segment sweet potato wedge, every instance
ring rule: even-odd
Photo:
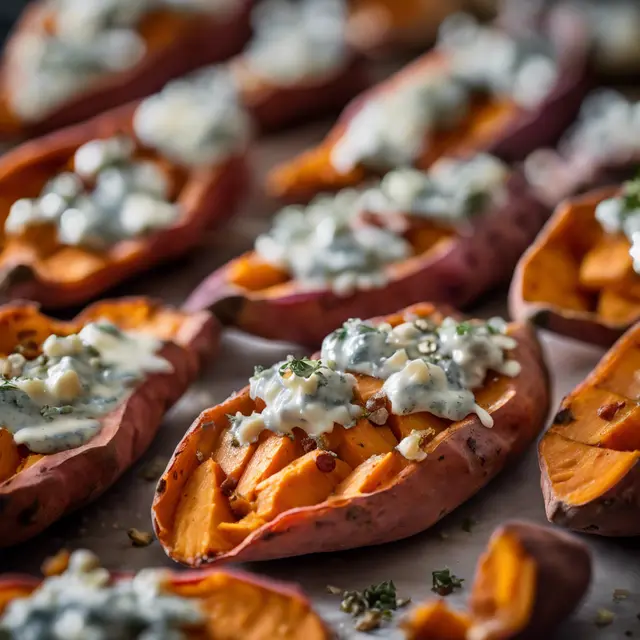
[[[150,160],[169,176],[174,201],[180,208],[180,215],[174,224],[143,236],[119,242],[102,251],[58,244],[54,226],[44,225],[16,235],[7,235],[4,231],[4,223],[14,202],[23,197],[36,197],[49,179],[67,169],[75,151],[84,143],[121,134],[129,135],[135,140],[132,121],[137,104],[129,104],[101,115],[89,121],[25,143],[3,156],[0,162],[0,283],[6,300],[18,298],[35,300],[48,308],[69,306],[86,301],[127,278],[164,260],[180,255],[196,244],[205,229],[223,222],[234,214],[245,190],[248,176],[244,155],[240,153],[213,167],[185,168],[169,161],[158,152],[139,145],[134,156]]]
[[[237,493],[245,478],[241,473],[239,482],[229,474],[221,484],[214,463],[229,431],[228,414],[250,415],[257,407],[247,387],[221,404],[203,412],[186,433],[159,482],[151,512],[157,537],[170,558],[191,566],[212,562],[262,560],[371,545],[404,538],[431,526],[480,489],[508,463],[515,459],[537,436],[546,417],[549,398],[546,369],[533,331],[525,324],[513,324],[507,331],[518,343],[512,355],[521,365],[522,373],[514,378],[490,374],[476,394],[476,402],[490,413],[495,423],[491,429],[482,426],[475,415],[456,422],[440,420],[442,428],[421,445],[427,457],[420,462],[411,462],[396,450],[385,429],[362,418],[354,428],[336,427],[321,440],[322,449],[312,449],[254,486],[257,497],[253,503]],[[415,316],[442,320],[442,316],[433,305],[423,303],[378,320],[395,326]],[[437,419],[429,413],[395,417],[401,421],[411,417],[413,428],[430,429]],[[208,505],[200,511],[187,510],[184,505],[195,500],[205,477],[208,497],[202,496],[197,503]],[[252,458],[260,448],[250,444],[235,449],[247,452],[244,475],[252,464]],[[452,487],[450,477],[461,475],[466,479]],[[267,442],[278,435],[265,432]],[[360,429],[347,439],[351,429]],[[210,543],[222,537],[222,544]]]
[[[564,399],[552,425],[539,444],[539,458],[547,516],[552,522],[571,529],[608,536],[640,535],[639,515],[640,509],[640,409],[637,400],[640,393],[640,386],[636,374],[639,356],[640,325],[636,324],[606,354],[591,374]]]
[[[67,322],[57,321],[41,314],[34,304],[20,303],[0,307],[0,353],[5,356],[24,344],[37,355],[44,340],[51,334],[64,336],[78,331],[89,322],[105,318],[123,330],[140,330],[167,342],[159,353],[173,365],[173,373],[150,373],[136,386],[134,391],[111,411],[100,418],[101,430],[84,445],[47,455],[32,455],[24,445],[18,449],[19,459],[16,467],[15,452],[3,429],[0,434],[0,547],[8,546],[29,538],[42,531],[60,517],[99,496],[129,467],[139,458],[153,440],[165,412],[184,392],[197,375],[203,359],[210,356],[217,346],[218,330],[214,319],[206,313],[188,315],[143,298],[96,302],[73,320]]]
[[[493,533],[486,550],[479,560],[473,584],[468,613],[455,612],[441,599],[418,606],[403,624],[406,637],[410,640],[537,640],[550,632],[574,611],[588,589],[591,578],[591,557],[588,547],[578,539],[553,529],[525,522],[506,522]]]
[[[586,88],[586,58],[583,37],[567,28],[563,38],[564,57],[560,61],[560,80],[547,96],[534,109],[523,109],[510,99],[479,95],[471,101],[468,114],[456,126],[433,132],[430,142],[414,164],[424,170],[440,157],[447,155],[463,155],[480,151],[491,153],[509,161],[522,159],[535,148],[555,143],[561,134],[575,117]],[[273,196],[292,201],[306,201],[319,192],[334,190],[358,184],[376,173],[358,164],[350,171],[339,171],[334,165],[331,156],[353,118],[375,98],[382,94],[410,85],[420,78],[449,73],[451,62],[443,52],[437,50],[424,55],[391,77],[360,95],[347,106],[333,128],[319,145],[273,169],[267,178],[267,190]]]
[[[530,320],[540,326],[562,335],[604,346],[610,346],[630,326],[640,318],[640,301],[636,293],[640,278],[634,273],[628,252],[630,245],[623,235],[607,237],[594,215],[596,204],[617,194],[619,188],[603,188],[566,201],[558,207],[542,231],[520,260],[514,274],[509,295],[510,310],[513,317]]]
[[[381,289],[358,290],[348,295],[339,295],[329,288],[304,289],[284,271],[273,267],[260,259],[255,252],[240,256],[212,273],[188,298],[185,308],[192,310],[207,308],[212,310],[222,323],[239,327],[245,331],[271,339],[289,340],[316,347],[326,334],[349,317],[368,317],[427,299],[459,307],[469,304],[483,293],[497,285],[510,275],[520,255],[534,238],[549,214],[549,210],[532,196],[522,176],[515,171],[506,183],[506,195],[502,200],[457,229],[453,227],[443,228],[428,223],[406,236],[416,255],[385,267],[386,285]]]
[[[245,573],[209,569],[200,571],[173,573],[166,571],[166,580],[163,584],[163,594],[184,598],[198,605],[203,614],[203,623],[181,630],[191,640],[243,640],[247,638],[262,640],[290,639],[295,640],[329,640],[332,635],[300,589],[295,585],[279,582]],[[39,587],[39,580],[30,576],[6,575],[0,577],[0,627],[3,614],[14,600],[27,597]],[[112,583],[130,580],[132,576],[124,574],[112,574]]]
[[[9,98],[13,83],[20,83],[22,72],[19,63],[19,52],[25,38],[48,29],[51,21],[51,4],[42,0],[30,4],[16,26],[6,45],[0,71],[0,138],[11,139],[37,136],[88,119],[96,114],[145,96],[161,89],[168,80],[185,74],[203,65],[221,61],[239,52],[250,35],[249,18],[251,1],[239,0],[237,9],[226,15],[221,15],[165,9],[153,11],[145,16],[139,26],[139,32],[146,44],[147,50],[141,61],[127,70],[109,75],[92,84],[38,121],[24,121],[11,109]]]

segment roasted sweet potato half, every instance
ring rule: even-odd
[[[541,145],[554,144],[578,112],[580,102],[587,88],[584,39],[568,28],[563,35],[564,54],[557,61],[557,80],[551,89],[531,107],[523,108],[511,98],[491,90],[478,92],[469,84],[457,83],[453,54],[457,45],[445,50],[437,49],[424,55],[390,78],[363,93],[348,105],[332,129],[320,144],[272,170],[267,179],[267,190],[271,195],[293,201],[307,200],[319,192],[356,185],[386,169],[409,164],[425,169],[441,156],[486,151],[507,160],[519,160]],[[433,100],[434,126],[430,116],[420,119],[419,113],[427,113],[427,107],[412,107],[411,98],[416,105]],[[467,62],[491,59],[493,55],[483,51],[476,55],[470,54]],[[456,85],[442,90],[444,94],[436,99],[428,93],[436,93],[442,82]],[[408,121],[404,129],[397,128],[397,113],[403,113]],[[404,142],[388,140],[393,136],[404,137]],[[466,36],[460,35],[462,42],[469,41]],[[422,86],[426,95],[419,95]]]
[[[255,251],[244,254],[213,272],[189,297],[185,307],[191,310],[210,308],[222,322],[266,338],[299,342],[314,347],[336,326],[350,317],[368,317],[427,299],[462,308],[509,277],[523,251],[531,243],[549,215],[549,210],[531,194],[525,181],[519,173],[513,171],[506,181],[502,195],[465,221],[457,222],[407,216],[408,223],[401,235],[411,248],[408,257],[384,266],[384,286],[342,292],[328,285],[308,287],[285,270],[270,263]],[[362,212],[370,221],[372,216]]]
[[[571,529],[608,536],[640,535],[640,439],[638,432],[640,409],[637,401],[640,391],[637,375],[637,360],[640,355],[640,325],[635,325],[615,344],[585,381],[564,399],[552,425],[539,444],[539,458],[547,516],[552,522]]]
[[[487,549],[478,561],[468,612],[455,612],[442,599],[418,606],[403,625],[407,639],[416,640],[537,640],[550,632],[574,611],[589,587],[591,576],[591,557],[588,547],[577,539],[557,530],[529,523],[516,521],[505,523],[493,533]]]
[[[257,640],[327,640],[332,636],[303,593],[295,586],[239,572],[208,570],[174,573],[164,569],[145,569],[134,576],[123,574],[105,574],[93,554],[81,550],[71,554],[62,552],[45,564],[45,568],[55,565],[55,574],[49,570],[42,582],[30,576],[12,575],[0,576],[0,631],[12,631],[38,627],[46,622],[62,626],[64,606],[51,602],[43,610],[42,605],[30,606],[31,599],[66,588],[64,602],[73,601],[78,609],[91,608],[92,616],[81,623],[84,631],[97,630],[112,638],[134,637],[132,630],[139,633],[149,629],[178,633],[191,640],[243,640],[248,637]],[[116,594],[126,597],[130,603],[140,605],[138,610],[134,607],[119,607],[112,599],[106,607],[107,597]],[[18,620],[14,612],[28,610],[26,618]],[[83,599],[90,593],[94,600],[90,605]]]
[[[143,146],[135,136],[132,124],[137,105],[131,104],[101,115],[89,121],[23,144],[2,157],[0,168],[0,278],[5,299],[31,299],[48,308],[70,306],[87,301],[123,280],[160,262],[182,254],[197,243],[205,229],[223,222],[234,214],[246,188],[248,174],[243,153],[233,155],[215,166],[185,167],[169,160],[156,150]],[[72,170],[74,155],[79,148],[92,141],[112,139],[124,135],[135,144],[131,162],[150,163],[168,185],[167,201],[178,208],[178,214],[172,223],[102,247],[62,244],[54,224],[40,224],[9,234],[4,227],[12,205],[21,198],[38,198],[47,184],[55,177]],[[94,183],[90,180],[84,187],[95,190]]]
[[[640,277],[634,272],[629,239],[622,233],[607,233],[595,217],[595,209],[598,204],[619,194],[619,187],[601,189],[564,202],[559,206],[540,234],[518,263],[510,290],[510,307],[513,317],[529,320],[553,332],[603,346],[610,346],[630,326],[640,318]]]
[[[2,369],[0,410],[3,414],[0,434],[0,546],[7,546],[34,536],[65,514],[94,499],[107,489],[145,450],[154,438],[165,412],[181,396],[198,374],[202,360],[213,353],[218,341],[217,325],[208,313],[190,315],[142,298],[132,298],[95,303],[72,321],[61,322],[42,315],[34,304],[20,303],[0,307]],[[118,368],[123,357],[130,357],[141,370],[122,389],[110,386],[112,381],[127,379],[118,373],[130,367]],[[82,336],[102,325],[108,340],[119,342],[95,349]],[[156,355],[137,349],[127,336],[129,332],[140,337],[141,345],[152,343],[149,349],[157,347]],[[96,414],[85,411],[101,401],[106,402]]]
[[[252,445],[239,446],[233,420],[253,419],[271,405],[253,399],[248,387],[201,415],[184,436],[159,483],[151,512],[157,537],[170,557],[186,565],[269,559],[372,545],[404,538],[426,529],[474,494],[533,441],[543,425],[548,405],[547,375],[535,334],[524,324],[512,324],[506,330],[516,346],[507,356],[519,362],[521,372],[513,378],[489,372],[475,392],[475,401],[484,423],[474,414],[454,422],[425,411],[404,415],[389,407],[383,379],[361,374],[355,376],[352,414],[363,416],[347,428],[334,423],[321,437],[313,438],[305,434],[321,433],[319,419],[306,422],[300,412],[300,428],[293,428],[290,438],[263,430]],[[409,322],[442,323],[442,314],[431,305],[423,303],[370,323],[369,328],[386,321],[386,331]],[[303,377],[317,366],[318,361],[301,361]],[[279,375],[287,377],[287,362]],[[452,476],[465,480],[451,484]]]
[[[134,30],[142,41],[143,53],[135,64],[101,75],[68,93],[67,99],[60,99],[62,81],[58,79],[58,91],[53,91],[50,85],[32,95],[33,101],[46,100],[45,90],[53,93],[56,101],[49,107],[28,115],[16,109],[14,96],[28,76],[30,82],[34,82],[35,70],[23,67],[35,53],[36,43],[58,32],[60,28],[56,4],[45,0],[38,0],[27,7],[7,43],[0,68],[0,138],[11,139],[36,136],[83,121],[99,113],[158,91],[170,79],[183,75],[203,65],[221,61],[239,52],[249,37],[250,0],[239,0],[236,7],[228,11],[214,9],[215,2],[208,8],[204,2],[182,10],[157,3],[156,8],[150,10],[122,7],[114,9],[115,16],[101,15],[100,6],[72,7],[59,2],[60,9],[69,13],[67,30],[72,26],[85,47],[87,38],[97,40],[92,32],[94,27],[101,36],[100,28],[118,28],[118,13],[140,12],[140,20]],[[82,49],[73,62],[80,73],[89,62],[86,54]],[[113,42],[108,54],[122,57],[124,47]],[[67,46],[66,38],[60,34],[63,48]],[[50,64],[61,64],[60,60],[52,60]],[[29,100],[22,99],[30,109]]]

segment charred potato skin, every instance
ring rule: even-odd
[[[250,36],[250,12],[252,0],[240,0],[237,13],[227,19],[198,16],[192,19],[183,35],[146,58],[132,68],[100,82],[88,91],[74,97],[40,121],[28,124],[19,122],[0,124],[0,138],[10,139],[40,136],[50,132],[88,119],[99,113],[159,91],[171,79],[183,75],[204,65],[224,60],[238,52]],[[34,2],[26,8],[8,39],[3,60],[0,64],[0,87],[6,92],[10,66],[22,34],[33,30],[43,17],[45,10],[43,2]]]
[[[278,296],[265,296],[242,289],[229,282],[234,260],[215,271],[191,294],[184,307],[189,310],[210,308],[221,322],[268,339],[295,341],[313,347],[318,346],[326,335],[350,317],[367,317],[393,311],[425,299],[457,307],[467,306],[481,295],[508,278],[522,253],[548,218],[549,210],[532,195],[522,175],[516,172],[508,178],[506,202],[491,208],[471,221],[471,229],[463,230],[442,245],[394,266],[388,282],[383,288],[356,292],[348,297],[340,297],[329,289],[310,291],[294,291]]]
[[[512,334],[519,343],[512,356],[522,364],[522,373],[512,383],[492,412],[496,424],[490,429],[483,427],[475,416],[463,419],[447,437],[435,438],[424,462],[409,464],[389,487],[356,497],[332,499],[313,506],[292,509],[284,512],[252,533],[239,545],[227,553],[195,559],[194,564],[263,560],[368,546],[401,539],[427,529],[477,492],[505,466],[519,457],[538,435],[549,410],[549,381],[540,346],[531,326],[519,323]],[[158,516],[161,511],[177,507],[177,498],[188,477],[198,465],[198,442],[203,429],[216,428],[210,423],[203,424],[199,419],[194,422],[177,448],[158,484],[152,510],[152,520],[159,539],[163,538],[163,527]],[[172,507],[164,501],[168,491],[176,495],[176,504]],[[235,395],[221,405],[233,413]],[[168,555],[181,563],[184,559],[174,557],[168,545],[163,545]],[[451,483],[451,477],[461,477],[460,483]],[[404,310],[410,313],[417,305]]]
[[[215,168],[197,168],[188,171],[186,181],[178,196],[177,203],[184,209],[179,220],[169,227],[129,243],[134,248],[123,251],[118,249],[125,243],[119,243],[107,252],[105,266],[89,275],[73,281],[61,281],[50,278],[29,259],[18,261],[2,261],[0,252],[0,302],[18,299],[34,300],[48,309],[70,307],[87,301],[124,280],[159,263],[179,256],[198,243],[204,231],[222,226],[235,214],[245,194],[251,177],[244,152],[231,157]],[[108,137],[123,133],[131,135],[133,117],[138,101],[99,115],[88,121],[27,142],[4,155],[0,163],[0,183],[24,178],[22,174],[32,166],[54,162],[59,157],[72,154],[79,146],[92,139]]]
[[[159,353],[173,364],[174,372],[167,374],[150,374],[121,405],[102,419],[103,427],[99,434],[84,445],[67,451],[49,455],[0,484],[0,547],[8,547],[35,536],[64,515],[95,499],[111,486],[146,450],[155,436],[165,413],[181,396],[196,377],[203,362],[216,352],[219,339],[219,328],[214,319],[206,312],[185,317],[175,337],[176,342],[168,342]],[[82,322],[90,308],[75,319]],[[153,307],[161,308],[158,303],[148,301]],[[34,307],[27,303],[22,303],[23,308]],[[0,317],[7,308],[0,307]],[[21,305],[10,305],[12,310]]]

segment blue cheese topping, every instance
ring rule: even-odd
[[[498,159],[488,154],[479,154],[469,159],[464,160],[444,158],[435,163],[427,173],[408,167],[393,170],[386,174],[378,186],[367,190],[362,194],[361,207],[368,211],[390,215],[397,214],[409,215],[438,221],[458,223],[465,220],[470,216],[485,211],[489,206],[505,201],[505,185],[509,172],[508,167]]]
[[[51,335],[43,343],[41,356],[29,360],[17,352],[0,361],[0,424],[12,433],[17,444],[24,445],[34,453],[48,454],[78,447],[92,439],[101,429],[99,418],[116,408],[148,373],[173,371],[171,363],[157,354],[163,343],[153,336],[143,333],[122,331],[112,324],[106,321],[87,324],[79,333],[66,336]]]
[[[374,325],[355,319],[347,321],[342,327],[325,338],[322,345],[321,358],[335,362],[337,369],[367,374],[385,380],[382,390],[390,402],[392,414],[403,415],[426,411],[437,416],[457,421],[472,413],[476,413],[484,426],[491,427],[493,423],[491,416],[475,402],[473,390],[481,386],[490,370],[513,378],[520,374],[520,363],[506,358],[506,352],[517,346],[515,340],[506,335],[506,324],[497,317],[486,322],[458,322],[451,318],[447,318],[438,326],[424,319],[405,322],[393,328],[387,324]],[[419,436],[411,434],[412,440],[400,443],[400,452],[414,447]]]
[[[354,426],[357,420],[363,413],[362,407],[353,403],[356,381],[353,375],[337,371],[326,362],[304,359],[298,360],[291,358],[262,371],[257,371],[250,381],[250,398],[263,400],[266,406],[262,412],[244,416],[240,412],[231,418],[234,435],[240,446],[254,442],[265,428],[280,435],[291,435],[294,427],[298,427],[314,438],[332,431],[336,423],[348,428]]]
[[[138,31],[139,22],[151,12],[167,7],[179,10],[207,12],[224,16],[238,7],[235,0],[102,0],[48,0],[46,4],[53,18],[54,28],[52,32],[43,23],[18,37],[12,54],[17,68],[14,76],[10,78],[11,89],[8,93],[9,105],[20,118],[28,122],[41,120],[66,102],[106,76],[129,70],[141,61],[146,52],[146,43]]]
[[[256,252],[265,260],[287,270],[304,288],[311,289],[329,286],[338,295],[349,295],[358,289],[369,289],[384,286],[387,280],[384,269],[388,265],[402,260],[411,255],[411,247],[402,237],[386,229],[366,223],[357,218],[361,210],[359,193],[351,190],[344,190],[333,196],[319,196],[306,207],[296,206],[286,207],[276,217],[271,230],[257,239],[255,245]]]
[[[243,55],[243,59],[255,74],[273,83],[284,86],[332,74],[343,67],[348,58],[348,51],[345,40],[347,11],[344,0],[304,0],[297,2],[290,0],[267,0],[256,7],[252,16],[256,33]]]
[[[389,169],[414,164],[428,148],[430,137],[436,132],[456,126],[467,116],[472,96],[482,93],[508,97],[524,108],[533,108],[549,94],[558,77],[557,63],[547,41],[532,37],[516,40],[495,28],[480,25],[470,16],[459,14],[447,19],[442,25],[437,46],[448,58],[447,68],[436,69],[432,66],[413,71],[391,89],[369,99],[350,121],[345,132],[332,151],[331,162],[338,172],[347,173],[359,165],[378,169]]]
[[[56,176],[45,185],[39,197],[34,199],[24,198],[13,203],[5,223],[5,232],[10,235],[23,233],[30,227],[45,224],[55,224],[58,240],[61,244],[98,250],[105,249],[123,240],[135,238],[172,225],[179,217],[180,207],[167,201],[170,187],[168,179],[159,167],[151,161],[133,159],[134,143],[129,137],[120,136],[111,138],[93,140],[79,147],[74,156],[74,172],[64,172]]]
[[[67,570],[60,575],[47,577],[30,596],[13,599],[0,617],[0,636],[18,640],[135,640],[187,640],[187,630],[204,627],[206,619],[199,601],[170,593],[166,588],[170,576],[166,570],[143,569],[132,578],[113,581],[108,571],[100,566],[98,558],[89,551],[79,550],[72,553]]]
[[[209,165],[219,163],[244,150],[251,134],[251,119],[240,103],[238,92],[228,70],[217,66],[212,66],[179,80],[171,82],[160,92],[144,100],[136,110],[133,123],[136,136],[147,146],[155,149],[174,162],[187,166]]]

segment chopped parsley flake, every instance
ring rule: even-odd
[[[456,588],[462,588],[464,580],[451,573],[450,569],[445,567],[443,570],[437,570],[432,572],[432,590],[442,596],[450,595]]]

